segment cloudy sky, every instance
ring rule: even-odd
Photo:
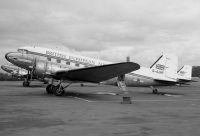
[[[131,60],[137,62],[143,66],[149,67],[162,52],[175,53],[179,58],[179,67],[184,64],[196,65],[200,65],[200,0],[0,0],[0,64],[5,63],[4,54],[9,51],[14,51],[21,46],[42,46],[52,48],[56,48],[93,57],[115,62],[124,61],[126,56],[130,56]]]

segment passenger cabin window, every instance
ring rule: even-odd
[[[48,61],[51,61],[51,58],[47,58]]]
[[[77,67],[79,67],[79,64],[77,63],[74,65]]]
[[[70,65],[70,62],[68,61],[65,63],[68,65]]]
[[[58,58],[57,63],[61,63],[61,59],[60,61]]]

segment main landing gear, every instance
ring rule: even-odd
[[[158,90],[156,88],[152,90],[153,94],[158,94]]]
[[[29,87],[30,85],[31,80],[32,82],[34,67],[32,71],[28,71],[28,73],[26,77],[24,79],[23,83],[23,87]]]
[[[30,81],[27,79],[26,78],[23,82],[23,87],[29,87],[30,85]]]
[[[62,85],[62,81],[60,81],[58,85],[54,86],[56,85],[50,84],[46,87],[46,92],[49,94],[54,94],[56,96],[63,96],[64,92],[64,89],[70,86],[72,83],[70,83],[67,85],[63,87]]]
[[[154,86],[149,87],[152,89],[153,94],[158,94],[158,89],[153,87]]]
[[[53,94],[56,96],[63,96],[64,92],[64,87],[60,84],[56,86],[55,87],[53,91]]]
[[[48,86],[47,84],[46,90],[47,94],[53,94],[53,89],[54,91],[55,86],[51,84],[49,84]]]

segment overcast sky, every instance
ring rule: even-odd
[[[124,61],[126,56],[130,56],[132,61],[137,62],[143,66],[149,67],[162,52],[175,53],[179,58],[179,67],[184,64],[196,65],[200,65],[200,0],[0,0],[0,60],[1,64],[6,62],[4,54],[9,51],[14,51],[21,46],[31,46],[31,45],[48,47],[51,48],[56,48],[81,54],[115,62]]]

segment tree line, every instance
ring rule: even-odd
[[[21,79],[13,76],[9,74],[5,73],[0,73],[0,81],[20,81]]]
[[[200,66],[193,66],[192,69],[192,77],[200,77]]]

